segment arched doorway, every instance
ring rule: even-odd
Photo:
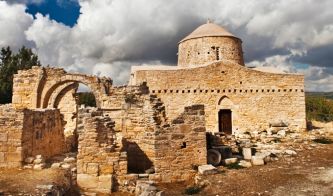
[[[217,109],[217,130],[226,134],[230,134],[229,135],[233,133],[233,117],[234,105],[232,101],[227,96],[223,96],[218,100]]]

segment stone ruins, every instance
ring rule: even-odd
[[[138,180],[149,180],[157,183],[162,182],[168,183],[193,179],[199,166],[207,164],[207,133],[220,133],[224,135],[230,135],[257,130],[266,130],[273,126],[282,126],[295,131],[302,131],[306,129],[305,110],[304,79],[303,75],[261,72],[244,66],[241,40],[216,24],[208,23],[199,27],[189,35],[179,42],[178,66],[133,66],[128,86],[113,86],[110,78],[92,76],[67,72],[60,68],[38,67],[18,72],[14,77],[14,82],[12,104],[0,105],[0,168],[24,167],[29,157],[41,156],[47,159],[60,154],[77,151],[76,167],[77,171],[76,181],[78,186],[86,190],[107,193],[118,190],[125,191],[133,191]],[[77,105],[76,92],[80,83],[89,87],[95,96],[97,108],[84,108]]]

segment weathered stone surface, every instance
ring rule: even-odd
[[[293,150],[285,150],[285,153],[288,155],[292,155],[293,156],[297,155],[297,152]]]
[[[78,186],[83,187],[87,189],[94,189],[98,188],[99,180],[99,178],[95,176],[92,176],[88,174],[79,174],[78,172],[77,177],[77,182]]]
[[[252,157],[251,161],[252,165],[259,166],[260,165],[264,165],[264,161],[262,157],[252,156]]]
[[[237,160],[239,159],[235,158],[229,158],[224,160],[225,164],[226,165],[228,165],[232,164],[237,163]]]
[[[35,158],[31,156],[26,158],[25,158],[24,162],[28,164],[30,164],[34,162]]]
[[[251,162],[246,161],[242,160],[238,163],[238,164],[243,167],[247,168],[252,167],[252,166]]]
[[[0,142],[7,142],[8,138],[8,134],[6,133],[0,133]]]
[[[46,166],[46,164],[44,163],[38,163],[40,164],[35,164],[33,167],[34,170],[41,170],[45,168]]]
[[[201,174],[206,175],[213,174],[217,173],[217,170],[214,166],[210,165],[202,165],[198,167],[198,172]]]
[[[242,153],[245,160],[251,160],[252,156],[252,152],[251,148],[243,148]]]

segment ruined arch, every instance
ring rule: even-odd
[[[68,85],[67,84],[56,90],[54,94],[53,92],[51,99],[50,99],[48,107],[54,108],[58,108],[58,106],[60,102],[65,95],[71,91],[72,91],[76,92],[78,88],[79,85],[80,84],[75,82]]]
[[[96,99],[96,103],[97,107],[101,107],[102,102],[101,98],[105,95],[107,94],[107,90],[105,86],[99,78],[90,76],[80,75],[67,75],[63,76],[57,80],[47,84],[44,86],[44,90],[41,96],[41,102],[40,100],[41,106],[39,107],[43,108],[47,108],[51,99],[52,94],[57,91],[58,88],[64,85],[68,84],[68,87],[70,84],[77,83],[81,83],[85,85],[90,88]]]

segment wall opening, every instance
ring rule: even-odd
[[[223,109],[218,112],[218,113],[219,132],[222,132],[226,134],[232,134],[232,111],[229,109]]]

